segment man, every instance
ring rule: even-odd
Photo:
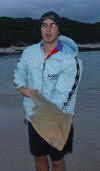
[[[59,109],[65,113],[69,112],[72,116],[74,113],[75,101],[76,97],[78,84],[80,79],[80,73],[81,63],[77,56],[78,54],[78,50],[76,44],[69,38],[64,36],[60,36],[61,28],[61,18],[55,13],[50,11],[46,13],[42,16],[40,21],[41,33],[43,39],[40,43],[27,47],[23,53],[19,63],[17,64],[17,68],[14,73],[14,77],[15,77],[14,81],[17,86],[16,86],[24,97],[24,102],[23,102],[26,114],[26,118],[28,121],[29,138],[30,150],[34,156],[36,165],[36,171],[49,171],[49,167],[47,157],[48,153],[50,155],[52,163],[52,171],[65,171],[65,167],[64,156],[68,151],[69,146],[67,142],[63,150],[61,151],[56,150],[55,148],[51,146],[41,137],[38,134],[32,126],[30,120],[30,116],[34,114],[32,112],[32,108],[34,105],[30,97],[32,91],[38,91],[45,96],[46,99],[56,104]]]

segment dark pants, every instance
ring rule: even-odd
[[[35,156],[44,156],[49,154],[52,160],[58,161],[59,160],[66,154],[69,152],[72,152],[73,136],[73,126],[71,126],[71,128],[68,139],[62,151],[58,151],[58,150],[47,143],[36,131],[33,127],[31,123],[29,122],[28,121],[28,125],[29,139],[30,150],[31,154],[33,154]]]

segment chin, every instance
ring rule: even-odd
[[[44,42],[50,44],[54,43],[56,41],[53,39],[48,39],[50,40],[45,39]]]

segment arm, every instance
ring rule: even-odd
[[[23,53],[20,60],[18,61],[16,70],[14,72],[14,84],[15,84],[17,89],[19,90],[22,95],[30,98],[31,92],[32,91],[37,91],[37,89],[33,89],[35,90],[28,88],[27,89],[28,77],[28,72],[27,59],[28,53],[27,48]]]
[[[80,67],[78,63],[77,65],[77,63],[76,59],[72,58],[70,59],[68,60],[70,61],[67,61],[63,62],[64,67],[63,65],[62,69],[63,68],[60,74],[59,75],[56,86],[53,92],[52,98],[54,103],[55,103],[59,106],[61,106],[68,101],[68,99],[74,92],[77,88],[79,79],[80,79],[80,71],[79,73],[80,68],[78,70],[78,66]],[[76,83],[76,87],[75,85]]]
[[[28,73],[27,75],[28,70],[27,65],[27,57],[26,59],[27,55],[28,55],[26,49],[22,54],[21,58],[18,60],[16,69],[14,71],[14,80],[13,80],[16,87],[16,89],[20,90],[18,89],[21,87],[27,87]]]

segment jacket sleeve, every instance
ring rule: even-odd
[[[63,68],[59,75],[55,88],[52,94],[53,94],[52,97],[52,102],[56,104],[57,104],[57,106],[61,109],[64,104],[68,104],[67,103],[71,98],[72,94],[77,90],[78,83],[80,78],[79,68],[77,67],[79,67],[79,63],[76,62],[78,62],[77,59],[73,58],[69,59],[68,61],[64,61],[63,64],[62,68]]]
[[[27,60],[26,56],[27,57],[26,53],[27,55],[26,51],[27,50],[25,50],[22,55],[20,59],[19,61],[18,59],[16,70],[15,68],[14,75],[14,83],[17,89],[18,89],[22,86],[27,87],[27,62],[26,58]]]

